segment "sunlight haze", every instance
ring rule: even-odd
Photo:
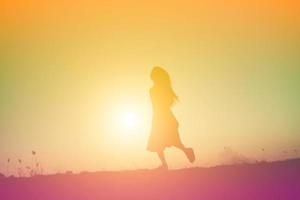
[[[159,161],[157,157],[145,150],[150,131],[152,111],[149,90],[152,86],[150,75],[152,67],[158,65],[163,67],[169,72],[175,91],[179,98],[173,109],[179,123],[179,130],[183,141],[193,147],[197,156],[196,163],[188,165],[185,156],[177,150],[167,151],[170,168],[178,168],[196,166],[210,166],[222,164],[224,147],[229,147],[234,151],[250,159],[259,160],[263,159],[275,160],[298,156],[294,153],[294,149],[300,149],[300,56],[300,25],[299,2],[290,0],[275,0],[271,5],[269,0],[239,1],[230,0],[226,1],[207,0],[199,1],[150,1],[146,2],[130,0],[119,1],[67,0],[17,0],[0,0],[0,21],[1,25],[0,46],[0,172],[6,173],[6,162],[8,158],[14,160],[21,158],[26,163],[31,163],[31,151],[35,149],[46,173],[63,172],[67,170],[81,171],[118,170],[155,167]]]

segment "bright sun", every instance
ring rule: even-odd
[[[121,113],[120,118],[120,123],[121,123],[123,128],[130,129],[135,128],[138,124],[138,118],[136,113],[134,112],[128,111],[124,111],[126,112]]]

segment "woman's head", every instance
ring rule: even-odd
[[[161,67],[157,66],[154,66],[151,72],[151,78],[154,83],[155,86],[160,88],[163,89],[166,94],[169,95],[172,100],[172,104],[178,100],[178,98],[172,87],[171,80],[169,75],[167,71]]]
[[[162,68],[158,66],[156,66],[152,69],[151,73],[151,77],[152,81],[156,84],[170,84],[170,77],[167,71]]]

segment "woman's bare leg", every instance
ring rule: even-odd
[[[157,153],[160,160],[162,164],[161,168],[166,168],[167,170],[168,166],[165,158],[164,151],[162,150],[160,151],[157,152]]]
[[[184,152],[186,156],[189,160],[190,162],[194,162],[195,161],[195,157],[194,152],[192,148],[189,148],[185,147],[182,143],[174,146],[176,147]]]

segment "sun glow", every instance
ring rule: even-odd
[[[130,129],[136,128],[138,125],[138,117],[136,113],[132,111],[125,111],[121,113],[120,118],[120,122],[123,128]]]

